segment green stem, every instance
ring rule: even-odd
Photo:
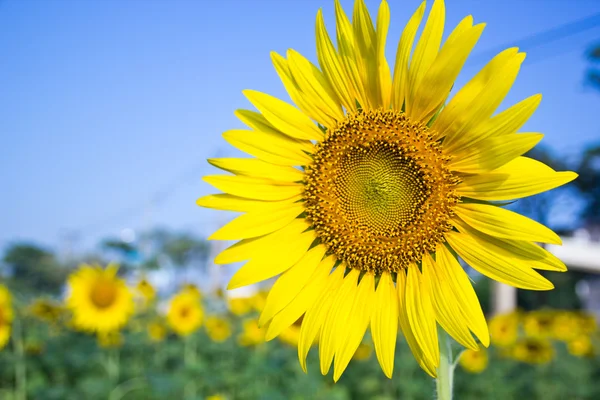
[[[113,387],[116,387],[119,381],[120,369],[120,362],[119,351],[117,348],[108,349],[106,353],[106,367],[108,375],[108,378],[111,383]]]
[[[437,394],[437,400],[452,400],[453,380],[454,366],[452,358],[451,343],[446,332],[440,329],[439,332],[440,358],[440,364],[437,370],[436,386]]]
[[[187,373],[190,378],[184,389],[184,397],[187,399],[194,399],[196,396],[196,385],[195,381],[191,376],[190,367],[196,363],[196,343],[193,334],[191,334],[185,338],[184,353],[184,364],[186,368]]]
[[[18,400],[26,400],[27,396],[26,388],[27,388],[26,364],[25,359],[24,345],[20,320],[15,317],[13,324],[13,335],[12,335],[14,350],[16,359],[15,366],[15,388],[16,394],[15,398]]]

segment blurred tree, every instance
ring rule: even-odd
[[[3,272],[10,277],[15,289],[24,292],[39,292],[51,294],[58,294],[66,278],[68,272],[67,268],[60,264],[52,253],[37,246],[32,244],[22,243],[17,243],[8,248],[4,256],[3,260],[8,270]]]
[[[589,84],[600,90],[600,69],[596,68],[590,68],[587,74],[587,80]],[[588,59],[593,63],[600,64],[600,44],[596,44],[589,52],[588,55]]]
[[[583,154],[578,164],[575,168],[579,175],[578,179],[573,182],[579,190],[586,203],[585,207],[582,214],[582,218],[585,225],[590,226],[596,226],[600,225],[600,143],[586,149]]]

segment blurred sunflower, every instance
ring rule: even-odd
[[[569,353],[575,356],[580,357],[590,356],[594,354],[593,345],[591,339],[588,335],[583,334],[576,337],[567,342],[567,348]]]
[[[596,317],[592,314],[585,312],[581,311],[575,314],[578,318],[579,322],[579,328],[582,333],[591,334],[597,331],[598,326],[597,324]]]
[[[152,342],[156,342],[157,343],[163,341],[167,334],[167,328],[162,320],[154,320],[148,324],[147,329],[148,336]]]
[[[252,308],[252,302],[249,298],[245,297],[230,297],[227,302],[228,308],[230,312],[237,316],[242,316],[247,314],[251,312]]]
[[[97,337],[97,341],[99,346],[103,348],[118,348],[122,346],[124,341],[123,335],[117,329],[112,331],[106,331],[98,332]]]
[[[204,313],[198,294],[189,290],[182,290],[172,298],[167,315],[167,321],[174,332],[181,336],[188,336],[199,328],[202,324]]]
[[[518,313],[512,312],[513,313],[500,314],[495,316],[490,320],[489,325],[491,339],[491,343],[499,347],[506,347],[514,344],[518,337],[519,319]]]
[[[335,2],[337,50],[328,35],[321,10],[317,13],[316,34],[318,67],[292,49],[284,56],[272,52],[273,65],[297,108],[265,93],[249,90],[243,92],[259,112],[239,109],[235,114],[252,130],[232,130],[222,134],[231,145],[257,158],[209,159],[211,164],[234,175],[210,175],[203,179],[224,193],[199,198],[199,206],[246,213],[215,232],[209,239],[242,240],[217,255],[216,264],[227,264],[249,260],[230,280],[228,289],[250,285],[281,274],[269,295],[259,323],[268,325],[266,339],[271,341],[305,313],[299,344],[299,358],[303,370],[310,345],[318,334],[321,372],[326,374],[334,362],[333,379],[338,381],[370,325],[377,357],[386,376],[392,377],[398,322],[418,362],[433,377],[440,362],[436,321],[461,344],[474,350],[479,347],[472,333],[487,347],[489,341],[488,327],[472,285],[453,252],[487,277],[524,289],[549,290],[554,286],[535,269],[565,271],[565,264],[534,242],[560,243],[560,238],[545,226],[500,206],[502,201],[524,198],[562,185],[578,176],[572,172],[557,172],[541,162],[521,156],[540,142],[541,133],[516,133],[536,109],[542,97],[537,94],[494,115],[515,80],[525,56],[513,47],[498,54],[446,104],[447,98],[462,67],[483,30],[484,24],[474,25],[471,15],[461,21],[441,47],[446,9],[443,0],[435,0],[417,44],[414,40],[425,11],[424,2],[410,19],[399,42],[395,65],[391,69],[384,55],[390,19],[389,5],[383,0],[374,25],[363,0],[356,0],[351,23],[339,2]]]
[[[222,342],[228,339],[231,335],[231,325],[227,319],[215,316],[211,316],[206,319],[205,326],[207,333],[210,339],[215,342]]]
[[[517,341],[512,349],[511,355],[515,359],[522,362],[532,364],[545,364],[550,362],[554,355],[554,349],[551,343],[546,339],[530,338],[524,338]]]
[[[366,361],[366,360],[370,359],[371,356],[373,352],[373,350],[372,346],[368,343],[362,342],[358,347],[355,352],[353,356],[353,360],[362,361]]]
[[[473,374],[478,374],[482,372],[487,368],[488,362],[488,357],[487,350],[482,348],[483,349],[477,350],[467,349],[462,352],[459,359],[459,363],[462,368],[466,371]]]
[[[200,300],[202,298],[202,294],[199,288],[195,285],[191,283],[186,283],[182,286],[181,291],[184,292],[186,291],[195,296]]]
[[[550,338],[553,336],[554,320],[556,312],[552,310],[535,310],[537,311],[532,311],[526,314],[523,319],[523,327],[526,335],[535,338]]]
[[[553,320],[552,327],[552,331],[553,337],[559,340],[564,341],[569,341],[574,339],[579,336],[581,331],[580,329],[579,320],[575,314],[571,312],[567,311],[561,311],[556,314]]]
[[[249,302],[251,303],[253,309],[259,312],[261,312],[264,308],[268,294],[268,291],[263,290],[259,290],[253,295],[249,298]]]
[[[29,314],[38,319],[49,323],[53,323],[57,322],[64,313],[64,309],[61,304],[48,299],[39,298],[32,303],[29,308]]]
[[[4,285],[0,284],[0,349],[4,348],[8,341],[10,337],[12,320],[14,315],[13,312],[10,292]]]
[[[146,306],[154,300],[156,296],[156,291],[153,285],[146,279],[142,278],[136,285],[135,290],[138,298],[142,300],[142,306]]]
[[[117,330],[125,325],[134,311],[133,296],[123,280],[117,276],[118,266],[110,263],[104,270],[99,266],[84,265],[68,277],[68,284],[70,292],[67,299],[67,305],[73,312],[73,325],[76,329],[93,332],[104,333]]]
[[[214,395],[213,395],[206,397],[206,400],[227,400],[225,396],[218,394]]]
[[[297,346],[299,341],[300,333],[303,317],[301,317],[297,320],[290,326],[282,332],[278,337],[281,341],[292,346]]]
[[[238,343],[242,346],[253,346],[264,343],[265,339],[265,332],[260,328],[256,319],[248,319],[243,321],[242,328],[242,332],[238,336]]]

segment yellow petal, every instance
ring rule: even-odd
[[[275,243],[275,247],[265,248],[253,255],[252,259],[245,264],[234,274],[229,283],[227,289],[230,290],[245,286],[265,280],[284,272],[297,262],[308,249],[316,238],[314,231],[305,231],[299,235],[289,235],[279,242]],[[276,233],[281,232],[284,228]]]
[[[267,162],[280,165],[306,165],[311,163],[312,159],[307,153],[313,153],[314,145],[308,141],[302,141],[290,138],[282,134],[271,132],[240,130],[231,130],[223,133],[224,139],[234,147],[249,154]]]
[[[393,79],[392,86],[392,105],[393,109],[398,111],[402,109],[405,99],[408,95],[409,58],[413,47],[414,40],[424,14],[426,3],[422,2],[405,27],[398,45],[396,56]]]
[[[344,116],[339,100],[320,70],[300,54],[293,50],[288,50],[289,67],[293,76],[303,93],[305,93],[308,99],[327,115],[334,120],[339,121],[343,120]]]
[[[454,30],[444,45],[431,67],[425,74],[419,85],[415,90],[415,97],[412,105],[405,110],[413,121],[420,121],[427,123],[446,100],[457,77],[473,48],[479,39],[484,28],[484,23],[472,28],[472,17],[466,17]]]
[[[465,347],[477,350],[478,348],[477,344],[469,332],[467,321],[463,316],[461,308],[457,302],[453,293],[447,282],[448,277],[444,273],[442,269],[438,267],[429,254],[427,254],[423,257],[422,264],[423,278],[424,282],[430,285],[431,299],[436,318],[444,330],[450,334],[454,339]]]
[[[280,202],[267,202],[259,200],[253,200],[228,194],[212,194],[199,198],[197,201],[197,205],[203,207],[222,210],[241,212],[247,212],[255,210],[259,210],[272,205],[273,204],[291,204],[301,199],[300,195]]]
[[[328,282],[328,278],[330,271],[324,268],[317,268],[310,277],[309,282],[287,306],[273,317],[269,325],[265,338],[267,340],[271,340],[277,336],[301,317],[315,302],[320,297]]]
[[[279,242],[284,241],[288,241],[291,239],[297,239],[299,235],[310,227],[310,224],[304,219],[299,218],[294,220],[288,225],[280,230],[267,235],[256,238],[242,240],[226,249],[221,252],[213,261],[217,264],[227,264],[247,260],[269,251],[271,247],[279,246]]]
[[[235,174],[278,181],[291,182],[298,182],[304,180],[304,173],[298,169],[290,166],[285,166],[269,163],[259,159],[253,158],[219,158],[215,159],[208,159],[208,162],[218,168]]]
[[[355,42],[351,24],[341,6],[339,0],[335,0],[336,30],[337,42],[340,59],[348,77],[348,83],[350,84],[354,97],[364,109],[368,104],[368,100],[364,90],[358,68],[355,60],[357,56],[354,44]]]
[[[482,140],[516,133],[532,115],[539,105],[542,96],[539,94],[530,97],[514,105],[483,122],[473,130],[470,141],[464,141],[455,146],[454,153],[457,154],[468,153],[472,145],[479,145]]]
[[[440,243],[437,247],[436,254],[436,271],[438,272],[440,283],[448,286],[452,293],[451,300],[457,303],[459,309],[471,331],[476,335],[484,346],[488,348],[490,341],[490,337],[487,323],[478,298],[468,276],[461,266],[458,261],[450,252],[445,245]]]
[[[271,56],[274,67],[292,100],[300,109],[304,113],[312,119],[329,128],[336,124],[336,120],[328,115],[323,109],[323,107],[319,107],[317,103],[322,102],[319,100],[314,100],[307,93],[303,92],[298,82],[292,74],[291,63],[286,59],[280,55],[274,52],[271,52]]]
[[[474,145],[463,147],[462,151],[458,151],[453,154],[453,158],[448,165],[451,170],[466,173],[479,173],[493,170],[498,168],[533,148],[542,138],[544,134],[534,133],[521,133],[519,134],[514,134],[491,137],[485,140],[480,141]]]
[[[291,183],[276,183],[262,179],[243,176],[212,175],[203,177],[203,180],[221,191],[237,196],[253,199],[269,201],[275,201],[284,200],[302,194],[304,190],[304,185]]]
[[[360,344],[364,336],[372,314],[375,289],[374,284],[375,282],[373,273],[367,272],[363,276],[358,286],[352,299],[346,299],[347,302],[352,304],[348,318],[344,319],[337,319],[336,328],[336,335],[339,339],[335,354],[334,369],[334,382],[338,381]]]
[[[489,118],[508,92],[518,73],[520,65],[524,58],[524,54],[518,54],[518,49],[510,48],[500,53],[496,56],[452,98],[432,125],[432,129],[437,133],[437,137],[445,137],[444,146],[448,151],[452,151],[462,143],[469,142],[463,136],[470,138],[475,136],[477,126]],[[487,103],[482,103],[484,98]]]
[[[410,349],[421,368],[434,378],[436,377],[436,366],[425,355],[415,337],[408,318],[406,300],[406,280],[407,282],[406,272],[403,270],[397,273],[397,279],[396,284],[397,288],[399,313],[399,320],[401,329]]]
[[[474,230],[461,230],[465,233],[451,232],[447,232],[445,235],[446,240],[462,259],[479,272],[493,279],[503,283],[523,289],[536,290],[549,290],[554,287],[552,283],[531,268],[527,264],[523,263],[507,250],[496,245],[491,242],[486,240]]]
[[[439,364],[439,349],[435,313],[431,301],[431,294],[428,285],[424,283],[420,272],[416,265],[412,265],[408,267],[405,295],[407,317],[416,340],[423,352],[425,357],[437,368]]]
[[[578,176],[573,172],[556,172],[551,168],[541,162],[525,157],[519,157],[488,173],[463,177],[461,183],[455,188],[461,196],[482,200],[509,200],[521,198],[533,195],[558,187],[571,181]]]
[[[211,240],[234,240],[245,239],[264,235],[278,230],[286,226],[303,213],[305,208],[303,202],[293,203],[268,202],[275,205],[271,207],[263,207],[258,210],[249,212],[236,218],[212,234],[208,239]]]
[[[323,139],[323,134],[315,124],[311,121],[309,117],[291,105],[281,100],[267,94],[252,90],[244,90],[243,93],[249,100],[264,116],[274,127],[293,138],[305,140],[319,140]]]
[[[385,56],[385,51],[387,35],[390,21],[390,11],[387,2],[383,0],[380,6],[377,18],[376,26],[377,42],[376,48],[377,60],[378,78],[381,96],[380,103],[384,109],[388,109],[391,103],[392,82],[390,69]]]
[[[542,270],[561,272],[567,271],[567,268],[563,262],[550,252],[534,243],[507,239],[502,239],[486,236],[486,239],[492,243],[507,250],[516,258],[525,263],[532,268]]]
[[[326,250],[325,246],[321,245],[317,245],[308,251],[297,263],[278,278],[269,292],[265,305],[261,313],[258,326],[262,326],[290,303],[309,281],[309,279],[317,268],[329,269],[330,272],[334,261],[333,257],[322,260]]]
[[[340,287],[336,292],[331,306],[326,316],[322,327],[319,344],[320,366],[323,376],[328,373],[336,349],[343,338],[336,336],[337,330],[337,321],[348,319],[352,303],[351,301],[356,290],[357,282],[360,272],[356,269],[351,269]]]
[[[349,82],[349,78],[340,60],[339,56],[332,43],[325,26],[322,14],[322,9],[317,12],[316,29],[316,36],[317,54],[318,60],[324,75],[331,84],[332,89],[335,91],[342,104],[347,110],[356,111],[356,105]]]
[[[393,373],[395,352],[395,348],[397,340],[398,324],[399,322],[397,293],[395,293],[394,284],[391,275],[387,272],[383,272],[379,280],[375,295],[373,312],[371,322],[371,330],[377,358],[385,375],[391,379]]]
[[[470,203],[460,203],[454,209],[455,213],[465,222],[472,227],[489,235],[497,237],[518,240],[532,241],[555,244],[560,244],[561,240],[559,236],[550,229],[535,221],[517,213],[494,205]]]
[[[332,304],[335,294],[343,282],[345,267],[339,266],[328,276],[327,284],[320,297],[308,310],[305,315],[302,323],[298,345],[298,356],[300,364],[304,372],[307,372],[306,365],[306,359],[311,346],[319,333]]]
[[[410,110],[415,102],[417,97],[417,90],[426,73],[431,67],[439,53],[444,28],[445,12],[445,5],[443,0],[435,0],[420,38],[416,46],[410,63],[408,85],[408,95],[406,99],[406,110]]]
[[[376,32],[367,9],[363,0],[355,0],[352,25],[354,36],[354,41],[356,53],[356,62],[363,87],[367,96],[366,103],[362,107],[373,108],[377,108],[381,106],[380,101],[380,93],[378,83],[378,76],[376,52],[376,43],[377,39]]]

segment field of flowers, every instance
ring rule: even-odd
[[[151,284],[143,279],[130,288],[116,274],[116,268],[83,267],[70,277],[68,295],[64,302],[43,298],[24,300],[3,285],[0,290],[0,398],[9,400],[38,399],[258,399],[430,399],[434,383],[418,366],[403,339],[399,339],[394,379],[390,380],[383,375],[375,358],[371,338],[366,338],[356,352],[352,363],[337,385],[319,373],[316,348],[309,355],[308,372],[304,373],[298,363],[296,347],[300,330],[299,321],[290,327],[276,340],[265,342],[265,330],[258,327],[258,316],[265,303],[267,293],[259,290],[250,297],[228,297],[222,292],[202,293],[192,285],[185,285],[170,299],[159,298]],[[593,399],[600,398],[600,387],[594,383],[600,374],[600,361],[594,350],[600,345],[595,318],[582,312],[546,309],[500,315],[490,318],[491,347],[477,352],[468,349],[459,356],[455,382],[457,398],[464,399]]]

